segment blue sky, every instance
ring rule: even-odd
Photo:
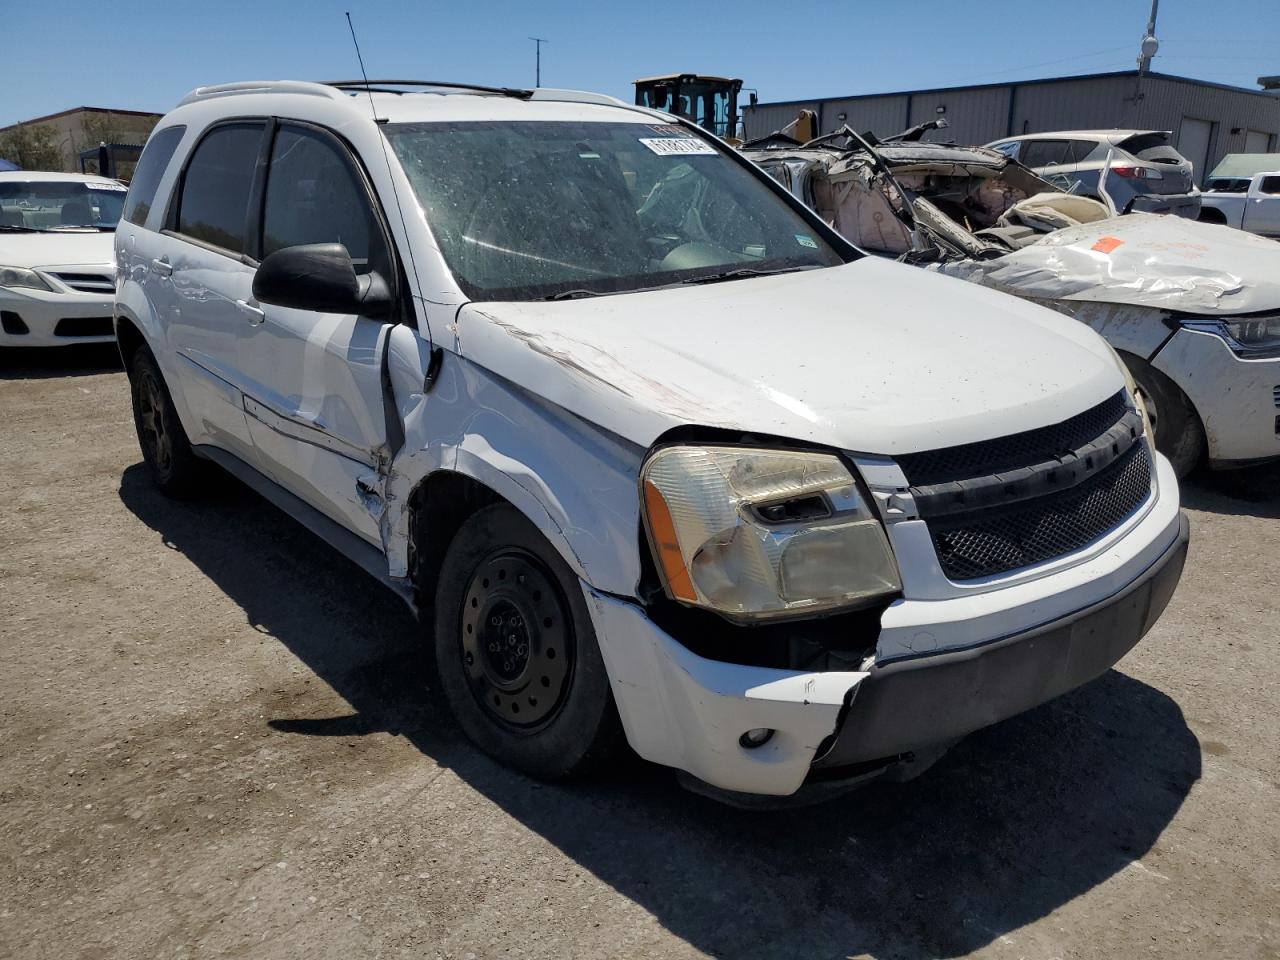
[[[1149,0],[1074,0],[1070,3],[932,0],[845,0],[737,1],[733,3],[576,3],[553,0],[442,2],[431,0],[224,0],[102,3],[3,0],[4,54],[0,59],[0,125],[81,105],[164,111],[196,85],[240,79],[343,79],[359,75],[342,11],[352,11],[371,77],[456,79],[504,85],[533,84],[535,35],[550,39],[543,49],[543,85],[595,90],[630,99],[632,79],[657,73],[690,71],[740,76],[764,101],[1011,80],[1131,68],[1149,11]],[[1252,87],[1257,76],[1280,73],[1280,3],[1275,0],[1163,0],[1157,33],[1163,43],[1154,70]]]

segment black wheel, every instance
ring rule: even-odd
[[[1133,377],[1151,420],[1156,448],[1169,459],[1179,480],[1191,473],[1205,457],[1206,441],[1203,426],[1191,402],[1172,380],[1145,361],[1135,356],[1126,354],[1123,358]]]
[[[463,730],[478,746],[502,762],[540,779],[557,779],[593,768],[613,754],[621,742],[621,730],[605,669],[577,577],[531,523],[509,504],[496,504],[480,510],[462,525],[445,555],[436,592],[434,646],[440,685]]]
[[[153,356],[146,347],[139,347],[132,356],[128,368],[135,425],[142,453],[156,486],[167,495],[177,497],[188,496],[198,488],[202,463],[192,451],[189,441],[174,408],[172,398]]]

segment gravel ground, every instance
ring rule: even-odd
[[[6,668],[0,676],[0,956],[28,958],[187,957],[863,957],[1280,957],[1280,673],[1275,656],[1280,615],[1280,470],[1209,478],[1183,488],[1194,536],[1185,577],[1165,617],[1118,669],[1059,701],[970,737],[915,783],[878,786],[819,808],[761,815],[737,812],[681,791],[668,772],[631,760],[605,779],[572,786],[541,786],[496,766],[470,747],[426,684],[421,631],[395,597],[231,479],[193,504],[170,503],[150,489],[132,432],[126,381],[105,352],[0,357],[0,462],[8,494],[0,505],[0,635]]]

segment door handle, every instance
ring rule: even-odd
[[[248,315],[250,325],[254,326],[258,326],[265,322],[265,312],[257,305],[244,300],[237,300],[236,303],[238,307]]]
[[[158,274],[161,278],[171,277],[173,269],[166,256],[151,261],[153,271]]]

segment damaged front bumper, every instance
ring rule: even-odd
[[[1087,564],[1023,585],[1002,615],[973,617],[973,599],[902,602],[939,611],[929,630],[938,640],[969,635],[967,628],[981,623],[984,636],[976,642],[946,644],[924,655],[881,657],[864,671],[803,672],[726,663],[697,656],[651,621],[639,605],[583,586],[628,741],[643,758],[678,769],[696,780],[696,788],[733,803],[735,795],[787,797],[802,803],[886,774],[902,776],[906,767],[925,768],[949,743],[973,731],[1036,706],[1100,675],[1133,647],[1165,608],[1180,577],[1188,542],[1188,524],[1176,507],[1176,494],[1164,499],[1127,537]],[[776,731],[762,746],[744,746],[743,734],[762,728]],[[1078,601],[1072,611],[1045,616],[1064,591]],[[963,621],[947,622],[953,607],[970,611]],[[1098,575],[1097,563],[1107,566],[1109,575]]]

